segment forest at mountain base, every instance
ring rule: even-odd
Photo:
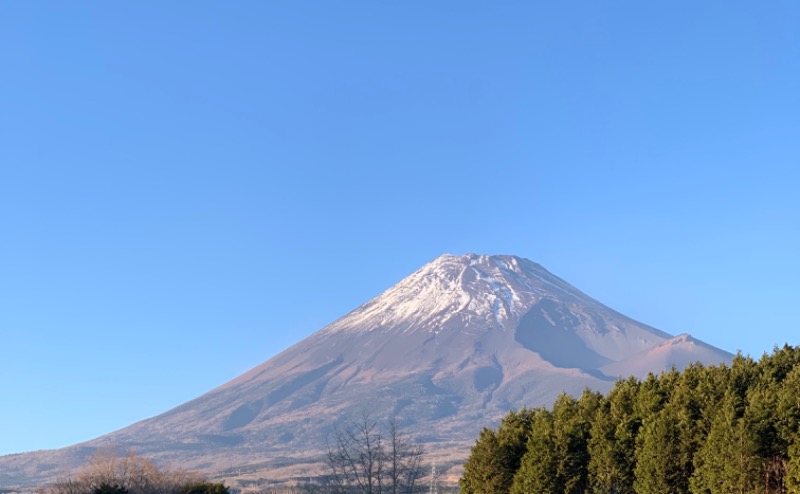
[[[691,365],[680,372],[673,370],[641,379],[631,378],[618,380],[607,395],[587,390],[577,399],[564,393],[551,406],[509,412],[497,429],[484,428],[472,449],[460,481],[461,494],[634,494],[800,494],[800,347],[785,346],[757,360],[738,354],[731,365],[707,366]]]

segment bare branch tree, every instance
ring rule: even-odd
[[[390,487],[389,494],[410,494],[416,492],[417,481],[425,475],[422,466],[423,449],[422,445],[413,443],[409,438],[399,432],[396,420],[392,418],[386,428],[388,445],[387,457],[388,467],[387,473]]]
[[[124,491],[130,494],[179,494],[185,487],[201,483],[204,479],[197,474],[180,470],[169,471],[161,470],[151,462],[131,452],[121,456],[114,450],[99,450],[74,474],[63,478],[44,490],[42,494],[89,494],[111,490]]]
[[[359,422],[349,424],[342,428],[336,428],[328,439],[328,447],[327,462],[334,485],[335,494],[349,494],[355,492],[361,494],[412,494],[419,491],[418,480],[424,476],[422,465],[423,449],[421,445],[415,444],[406,436],[400,433],[396,422],[392,421],[385,427],[381,427],[365,412]]]

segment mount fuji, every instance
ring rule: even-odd
[[[327,434],[334,425],[356,419],[365,411],[378,420],[394,417],[404,432],[422,441],[440,470],[450,468],[454,477],[481,428],[494,425],[511,409],[550,404],[560,392],[578,394],[587,387],[601,391],[609,390],[617,378],[684,367],[690,363],[716,364],[731,362],[732,355],[685,334],[675,336],[638,322],[608,308],[535,263],[517,256],[441,255],[377,297],[248,372],[195,399],[162,414],[85,443],[58,450],[0,456],[0,485],[31,485],[51,480],[98,448],[113,447],[131,448],[156,461],[198,470],[239,485],[260,478],[282,479],[316,474]]]

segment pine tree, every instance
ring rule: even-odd
[[[764,354],[759,362],[759,367],[762,373],[761,377],[764,384],[773,384],[782,383],[791,371],[800,364],[800,347],[793,347],[785,344],[782,348],[775,347],[771,355]]]
[[[519,469],[523,457],[527,449],[527,443],[534,411],[523,408],[517,412],[512,411],[503,419],[498,429],[497,434],[499,445],[499,471],[495,474],[499,477],[498,481],[500,492],[509,492],[515,475]]]
[[[532,419],[531,428],[527,443],[527,450],[522,459],[521,465],[513,480],[510,494],[528,494],[532,493],[547,494],[555,494],[561,492],[557,483],[557,454],[553,435],[553,418],[551,413],[545,410],[537,410]]]
[[[747,394],[747,403],[744,416],[745,426],[748,432],[754,439],[754,452],[762,464],[762,478],[764,491],[768,493],[776,492],[783,493],[785,488],[785,480],[788,464],[788,442],[779,432],[778,418],[776,413],[777,407],[778,384],[771,377],[767,382],[751,388]]]
[[[636,447],[637,439],[642,423],[642,417],[636,413],[636,402],[638,398],[640,382],[633,377],[617,383],[609,398],[612,421],[615,423],[615,434],[614,457],[616,477],[615,486],[616,492],[621,494],[634,493],[633,485],[635,478],[634,472],[636,463]]]
[[[684,494],[688,492],[688,478],[681,460],[681,441],[678,416],[674,407],[667,406],[651,418],[644,424],[639,448],[637,448],[637,463],[635,471],[634,489],[639,494]]]
[[[598,494],[612,494],[617,492],[618,475],[615,454],[616,445],[615,424],[612,420],[609,401],[605,400],[598,409],[592,424],[588,445],[589,457],[589,483],[593,493]]]
[[[708,428],[705,424],[703,407],[704,399],[701,395],[701,384],[705,380],[706,370],[701,364],[691,364],[681,372],[672,390],[670,401],[670,406],[675,410],[678,420],[679,442],[679,455],[678,462],[686,479],[690,478],[694,469],[693,460],[695,455],[702,445],[705,437],[708,433]]]
[[[692,492],[699,494],[737,494],[753,492],[759,484],[761,467],[759,459],[755,454],[754,439],[746,427],[743,419],[738,416],[737,410],[741,408],[736,403],[739,399],[734,393],[728,392],[719,407],[711,428],[703,445],[694,458],[694,473],[691,479]]]
[[[667,397],[660,379],[650,372],[645,380],[640,383],[636,397],[636,402],[634,406],[636,416],[643,422],[648,420],[662,409],[667,399]]]
[[[540,408],[529,414],[509,414],[496,433],[484,431],[467,464],[462,485],[464,493],[521,494],[575,494],[589,492],[596,494],[771,494],[800,494],[800,347],[785,347],[757,361],[737,354],[730,366],[690,365],[681,372],[673,369],[658,376],[651,374],[642,382],[633,378],[618,381],[606,397],[587,391],[577,400],[569,395],[558,396],[550,411]],[[528,429],[526,451],[519,462],[523,432]],[[509,488],[508,479],[517,469]]]
[[[506,481],[498,474],[500,470],[500,442],[495,432],[485,427],[481,432],[476,444],[472,447],[471,454],[464,466],[464,473],[459,482],[461,494],[505,494],[509,491],[503,489]]]
[[[791,494],[796,494],[800,493],[800,438],[796,437],[789,447],[788,452],[787,470],[785,480],[786,482],[787,492]]]
[[[593,422],[588,446],[590,458],[589,463],[589,479],[592,492],[600,494],[624,494],[633,493],[636,439],[642,421],[635,413],[634,407],[637,397],[639,382],[634,378],[618,381],[607,397],[599,406]]]
[[[561,394],[553,405],[553,438],[556,455],[556,481],[559,491],[567,494],[571,494],[582,483],[582,467],[584,463],[588,464],[585,448],[582,443],[578,420],[578,405],[576,400],[569,395]]]
[[[789,493],[800,493],[800,366],[796,366],[787,376],[784,382],[778,398],[779,432],[783,439],[788,444],[787,453],[788,457],[787,461],[786,486]]]

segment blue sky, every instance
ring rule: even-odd
[[[0,369],[0,454],[63,446],[86,440],[169,409],[235,377],[371,298],[441,253],[504,253],[528,257],[620,312],[674,334],[688,332],[721,348],[758,355],[781,343],[800,344],[800,259],[800,5],[790,0],[770,2],[256,2],[0,2]]]

